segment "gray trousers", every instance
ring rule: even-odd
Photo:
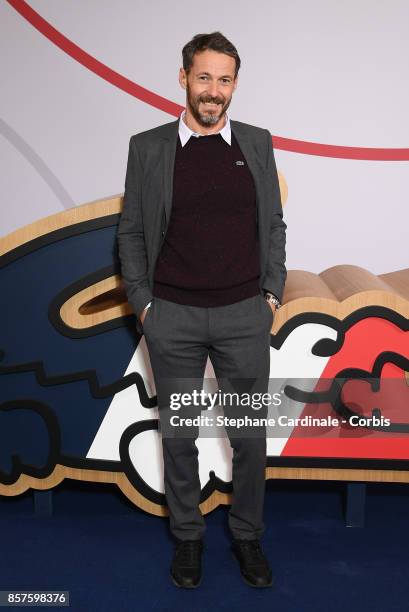
[[[171,533],[179,540],[196,540],[202,538],[205,530],[205,523],[199,508],[201,489],[198,470],[198,451],[195,441],[199,428],[187,435],[164,435],[163,415],[169,415],[169,392],[190,392],[202,383],[208,356],[213,366],[220,390],[238,389],[267,393],[270,365],[270,332],[273,319],[272,311],[262,294],[226,306],[208,308],[183,305],[155,297],[145,317],[143,326],[157,392],[162,438],[165,495],[169,511]],[[258,539],[264,531],[263,515],[266,457],[266,429],[225,427],[233,451],[232,470],[233,496],[228,518],[230,531],[235,539]],[[266,417],[268,408],[262,408],[256,412],[251,408],[224,406],[224,416],[236,416],[243,410],[252,417]],[[200,414],[199,408],[194,414]]]

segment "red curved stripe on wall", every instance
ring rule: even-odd
[[[35,28],[62,50],[84,66],[108,82],[136,98],[156,108],[176,117],[180,115],[183,107],[135,83],[107,66],[86,52],[66,37],[42,17],[23,0],[6,0],[10,5]],[[376,148],[352,147],[322,144],[273,136],[274,148],[297,153],[336,158],[384,161],[409,161],[409,148]]]
[[[377,148],[355,147],[322,144],[298,140],[289,139],[277,136],[273,136],[274,147],[282,150],[311,155],[338,158],[362,160],[383,161],[405,161],[409,160],[409,148]]]
[[[89,54],[74,43],[57,30],[28,5],[24,0],[7,0],[9,4],[40,32],[62,50],[85,67],[116,87],[158,109],[175,116],[179,116],[184,107],[172,102],[153,92],[135,83],[107,66]]]

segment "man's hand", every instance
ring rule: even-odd
[[[147,310],[151,307],[152,301],[152,300],[148,302],[139,316],[139,319],[143,327],[143,325],[147,312]]]
[[[143,325],[144,320],[146,316],[148,309],[148,307],[145,307],[140,316],[140,320],[142,325]]]
[[[275,314],[275,313],[277,309],[276,305],[275,304],[271,302],[267,302],[271,309],[273,313],[274,316]]]
[[[264,291],[264,297],[272,310],[274,318],[276,310],[280,307],[280,302],[276,295],[269,291]]]

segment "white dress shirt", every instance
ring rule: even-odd
[[[204,136],[204,134],[200,134],[191,130],[186,124],[184,119],[186,112],[185,110],[180,114],[179,125],[179,137],[181,142],[181,146],[184,147],[186,143],[187,143],[191,136],[197,137]],[[223,139],[231,146],[231,132],[230,119],[226,112],[226,121],[224,127],[220,130],[208,135],[215,135],[220,133]]]

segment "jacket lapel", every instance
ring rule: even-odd
[[[175,120],[177,121],[167,124],[167,130],[163,137],[163,187],[166,223],[166,229],[169,223],[171,213],[173,190],[173,183],[174,167],[179,125],[179,119]]]
[[[233,120],[231,120],[231,129],[247,162],[250,171],[254,180],[256,192],[257,216],[257,224],[262,217],[261,212],[263,188],[262,181],[262,173],[255,155],[254,147],[250,141],[245,130],[244,130],[240,124]]]

